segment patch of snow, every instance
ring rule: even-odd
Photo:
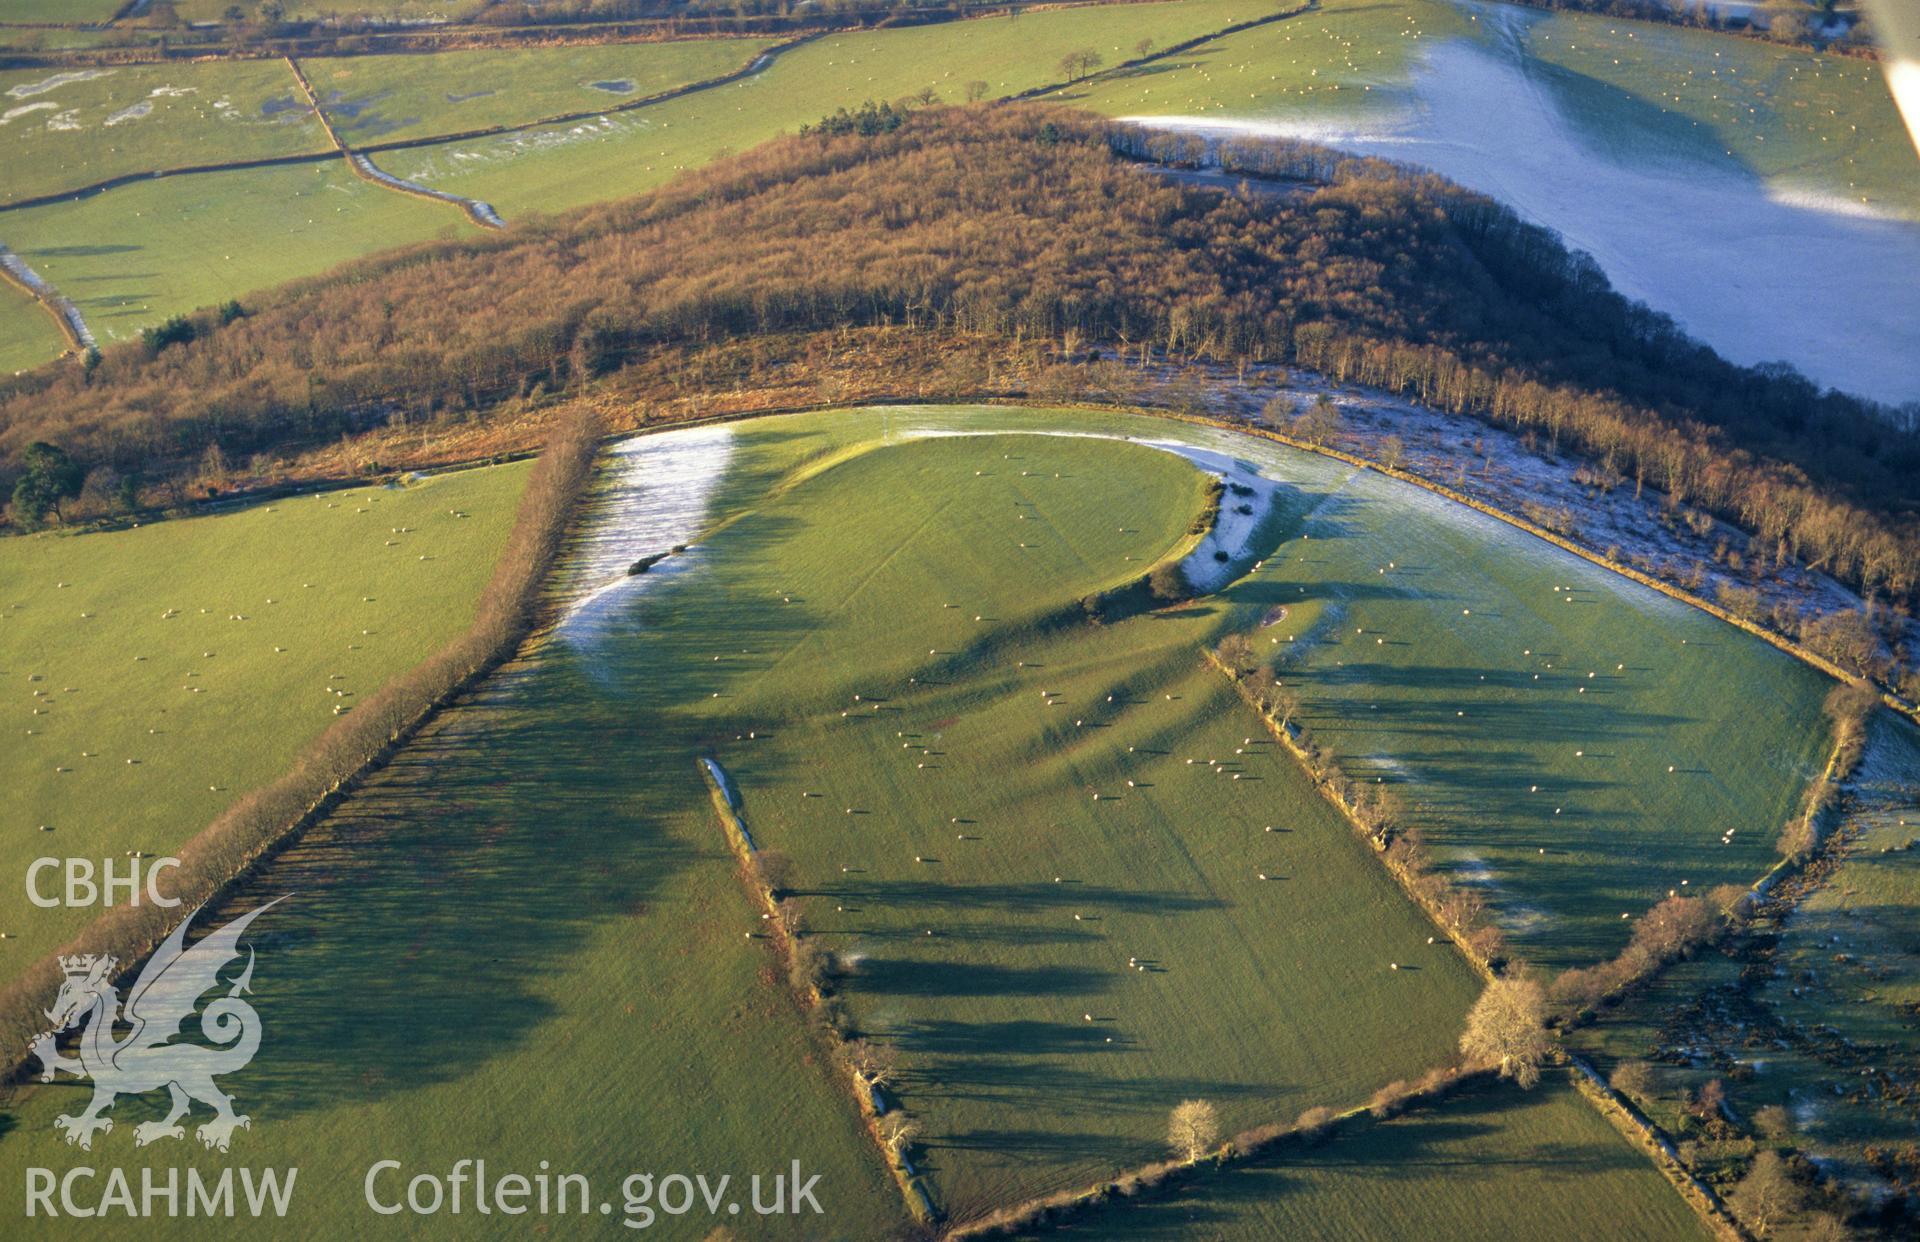
[[[62,86],[108,76],[115,71],[109,69],[86,69],[59,72],[37,82],[16,84],[5,93],[12,98],[28,98],[57,89]]]
[[[52,101],[41,101],[12,108],[0,114],[0,125],[8,124],[19,117],[41,110],[53,110],[58,108],[58,104]]]
[[[733,427],[723,424],[636,437],[612,446],[599,485],[588,501],[581,533],[568,555],[566,593],[572,596],[556,629],[563,640],[588,647],[635,596],[698,561],[697,550],[665,559],[645,574],[629,575],[626,568],[638,559],[692,541],[707,518],[710,498],[734,451]]]
[[[150,100],[141,100],[110,115],[103,123],[107,128],[142,118],[150,114],[153,106]]]

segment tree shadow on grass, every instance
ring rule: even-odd
[[[866,957],[861,960],[852,980],[861,992],[881,996],[947,997],[1082,995],[1104,989],[1111,973],[1070,966],[1013,967],[984,963],[966,963]]]
[[[1608,1134],[1586,1142],[1565,1140],[1521,1144],[1506,1133],[1511,1111],[1538,1103],[1502,1083],[1467,1088],[1432,1105],[1389,1120],[1361,1118],[1345,1122],[1329,1137],[1318,1142],[1283,1141],[1253,1159],[1220,1168],[1200,1168],[1167,1188],[1107,1202],[1066,1222],[1062,1232],[1079,1237],[1187,1238],[1213,1227],[1232,1235],[1258,1222],[1270,1230],[1312,1219],[1316,1211],[1336,1209],[1346,1213],[1345,1229],[1355,1234],[1384,1235],[1417,1227],[1424,1236],[1459,1236],[1487,1227],[1492,1218],[1473,1187],[1484,1187],[1492,1198],[1509,1202],[1542,1193],[1581,1193],[1583,1179],[1596,1175],[1647,1172],[1642,1156]],[[1460,1186],[1456,1194],[1439,1198],[1421,1192],[1420,1184],[1443,1180]],[[1562,1106],[1580,1108],[1565,1085],[1551,1084],[1539,1090],[1562,1095]],[[1339,1188],[1341,1182],[1359,1188],[1358,1197]]]
[[[348,1101],[367,1101],[466,1076],[483,1062],[515,1053],[557,1009],[546,992],[571,955],[602,928],[632,917],[684,868],[726,859],[721,840],[687,842],[668,825],[668,816],[705,798],[691,759],[650,713],[596,711],[563,669],[536,663],[509,668],[481,699],[453,709],[226,903],[209,927],[277,896],[291,897],[258,925],[257,1001],[267,1036],[262,1054],[232,1080],[233,1090],[279,1117]]]
[[[821,890],[831,895],[842,895],[869,903],[905,906],[917,909],[933,907],[968,910],[998,910],[1027,913],[1059,910],[1170,914],[1187,913],[1224,908],[1226,903],[1215,897],[1160,890],[1130,890],[1083,883],[947,884],[884,881],[850,886],[842,890]]]

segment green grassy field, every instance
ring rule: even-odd
[[[1913,1007],[1920,998],[1920,947],[1911,938],[1912,911],[1920,901],[1920,808],[1920,737],[1883,712],[1853,787],[1853,802],[1841,827],[1841,862],[1828,880],[1800,904],[1759,958],[1773,968],[1755,987],[1742,986],[1742,962],[1716,953],[1677,968],[1650,990],[1577,1035],[1578,1044],[1609,1069],[1626,1060],[1648,1060],[1655,1068],[1654,1091],[1644,1106],[1676,1136],[1699,1136],[1701,1128],[1685,1109],[1686,1095],[1719,1078],[1737,1115],[1747,1119],[1770,1104],[1786,1108],[1792,1128],[1782,1141],[1863,1177],[1863,1149],[1869,1145],[1895,1146],[1912,1138],[1915,1106],[1903,1087],[1920,1069],[1920,1043]],[[1709,1168],[1749,1149],[1744,1143],[1721,1148],[1709,1142],[1701,1145]]]
[[[978,79],[997,97],[1056,80],[1064,53],[1092,47],[1112,65],[1136,55],[1141,39],[1160,47],[1268,12],[1247,0],[1188,0],[1072,10],[829,37],[801,47],[742,83],[601,119],[389,154],[382,165],[397,175],[493,203],[511,220],[646,191],[687,170],[868,99],[892,99],[929,89],[953,103]],[[1592,137],[1634,157],[1687,156],[1749,169],[1783,187],[1857,198],[1902,211],[1920,206],[1920,172],[1873,66],[1712,34],[1574,15],[1528,15],[1517,27],[1538,73]],[[174,185],[131,186],[80,204],[7,214],[3,236],[74,297],[105,340],[119,339],[170,314],[317,271],[341,260],[466,226],[457,213],[369,186],[330,166],[200,176]],[[1113,113],[1284,119],[1395,107],[1422,42],[1482,35],[1468,13],[1436,0],[1330,0],[1317,12],[1230,36],[1193,53],[1062,92],[1062,100]],[[0,147],[24,152],[22,193],[81,183],[136,167],[322,148],[318,125],[299,111],[257,115],[269,99],[290,98],[283,68],[265,62],[128,68],[7,104],[78,106],[81,130],[45,132],[56,110],[31,111],[0,130]],[[364,140],[503,121],[618,98],[582,83],[631,79],[637,93],[721,71],[744,59],[750,40],[317,60],[307,68],[353,139]],[[152,114],[109,129],[99,122],[142,96]],[[152,98],[150,90],[186,82],[197,94]],[[16,85],[48,75],[16,70],[0,79]],[[222,91],[236,106],[207,120]],[[12,355],[31,361],[39,347],[21,342]],[[303,224],[283,203],[315,207]],[[140,255],[119,248],[140,237]],[[156,233],[152,220],[181,221]]]
[[[839,36],[806,45],[746,82],[597,121],[382,156],[388,172],[493,203],[510,219],[530,211],[557,211],[657,187],[677,172],[817,120],[835,108],[935,88],[956,102],[970,79],[988,80],[997,95],[1056,78],[1058,60],[1069,51],[1095,45],[1114,64],[1145,37],[1164,45],[1267,12],[1250,0],[1181,0]],[[369,185],[331,161],[313,166],[217,173],[129,186],[78,202],[5,213],[0,236],[79,304],[102,343],[127,338],[168,316],[319,271],[351,258],[473,226],[449,208]],[[734,49],[733,43],[671,45]],[[417,76],[404,89],[426,90]]]
[[[1526,49],[1568,93],[1595,140],[1643,156],[1663,142],[1678,154],[1725,154],[1773,184],[1914,215],[1920,212],[1920,164],[1876,62],[1799,52],[1753,40],[1578,13],[1558,13],[1526,30]],[[1639,123],[1623,123],[1630,112]]]
[[[260,923],[255,989],[267,1050],[227,1082],[257,1123],[235,1140],[248,1164],[303,1167],[293,1234],[418,1233],[422,1224],[367,1215],[359,1180],[377,1157],[440,1173],[462,1156],[588,1173],[599,1192],[630,1171],[770,1172],[796,1157],[820,1183],[835,1236],[878,1237],[904,1221],[900,1201],[783,983],[725,846],[695,760],[713,754],[730,769],[761,845],[788,853],[813,934],[854,963],[845,990],[859,1027],[902,1051],[902,1098],[928,1128],[920,1158],[942,1206],[960,1217],[1157,1154],[1172,1101],[1212,1097],[1231,1128],[1357,1099],[1448,1056],[1477,982],[1274,746],[1197,656],[1202,645],[1266,615],[1296,582],[1264,571],[1196,604],[1095,627],[1045,619],[1080,594],[1129,579],[1186,542],[1201,480],[1186,462],[1142,445],[1040,436],[915,439],[923,431],[1095,431],[1184,441],[1257,463],[1285,484],[1266,538],[1316,553],[1303,567],[1348,594],[1377,549],[1359,531],[1436,524],[1524,581],[1579,568],[1512,531],[1320,457],[1147,417],[919,407],[800,416],[735,425],[719,464],[636,459],[648,505],[682,517],[608,530],[593,554],[613,569],[589,608],[455,709],[230,901],[222,917],[284,893],[290,901]],[[1366,1183],[1337,1155],[1309,1180],[1320,1211],[1366,1218],[1382,1167],[1409,1179],[1406,1210],[1441,1216],[1483,1200],[1514,1221],[1554,1221],[1576,1186],[1655,1236],[1676,1235],[1687,1218],[1639,1158],[1563,1095],[1504,1092],[1383,1127]],[[0,1185],[21,1185],[20,1168],[62,1160],[51,1119],[80,1102],[73,1086],[24,1086],[0,1103]],[[124,1131],[155,1103],[126,1101],[96,1163],[214,1163],[177,1145],[134,1150]],[[1503,1160],[1548,1193],[1503,1201],[1458,1171],[1467,1160]],[[1658,831],[1635,832],[1621,809],[1612,866],[1659,870]],[[1514,605],[1482,563],[1447,572],[1478,610]],[[639,580],[620,575],[624,560],[681,541],[696,549]],[[1268,1173],[1231,1211],[1294,1212]],[[754,1221],[754,1235],[820,1237],[818,1221]],[[1701,658],[1730,668],[1743,637],[1719,628]],[[660,1223],[667,1236],[704,1237],[713,1222],[699,1215]],[[1432,588],[1395,594],[1410,625]],[[462,1232],[499,1233],[496,1220],[465,1219]]]
[[[858,1024],[901,1050],[906,1100],[930,1128],[926,1162],[943,1207],[960,1218],[1157,1156],[1169,1108],[1190,1095],[1216,1098],[1230,1127],[1290,1116],[1317,1102],[1349,1103],[1446,1058],[1477,983],[1454,954],[1426,946],[1431,930],[1278,748],[1254,738],[1260,726],[1197,657],[1221,610],[1205,605],[1110,626],[1046,630],[1039,616],[1141,573],[1179,539],[1200,502],[1198,473],[1170,454],[1079,437],[929,440],[842,460],[745,517],[705,545],[712,568],[652,597],[638,621],[654,640],[626,664],[704,671],[719,699],[693,703],[711,740],[753,731],[759,739],[716,746],[744,795],[746,818],[764,847],[790,853],[811,923],[824,943],[860,960],[849,985]],[[782,452],[846,419],[773,424]],[[1187,763],[1194,755],[1218,756],[1235,771]]]
[[[76,188],[123,175],[155,170],[326,151],[331,144],[285,65],[278,59],[116,67],[102,70],[62,71],[68,77],[98,75],[60,82],[63,73],[42,69],[0,71],[0,158],[9,168],[3,199],[16,200]]]
[[[8,283],[0,286],[0,375],[40,365],[67,348],[67,341],[53,320],[37,301]]]
[[[405,1169],[380,1190],[397,1199],[409,1177],[479,1155],[496,1171],[584,1173],[621,1220],[623,1180],[632,1173],[730,1175],[743,1203],[749,1175],[783,1173],[799,1160],[827,1217],[659,1218],[645,1235],[697,1240],[724,1223],[754,1237],[806,1237],[882,1238],[905,1221],[900,1198],[772,969],[763,944],[740,935],[753,919],[666,694],[608,695],[565,658],[509,668],[486,693],[450,712],[218,917],[285,893],[290,900],[256,924],[255,1002],[263,1020],[264,1050],[247,1069],[222,1080],[255,1122],[222,1158],[190,1142],[134,1149],[126,1132],[144,1111],[132,1100],[115,1109],[120,1125],[97,1143],[92,1163],[300,1168],[299,1195],[286,1221],[234,1222],[235,1232],[263,1237],[524,1237],[531,1226],[564,1233],[591,1227],[576,1219],[376,1217],[363,1203],[362,1180],[375,1159],[402,1160]],[[73,1087],[32,1085],[0,1104],[0,1201],[11,1207],[26,1164],[70,1164],[51,1122],[80,1103]],[[138,1221],[141,1236],[196,1236],[196,1221]]]
[[[1114,73],[1070,94],[1082,106],[1113,115],[1202,116],[1263,119],[1392,109],[1404,100],[1400,92],[1413,61],[1432,40],[1465,35],[1470,25],[1457,7],[1441,0],[1325,0],[1319,11],[1232,35],[1188,54],[1129,71]]]
[[[925,668],[908,610],[954,625],[927,591],[962,590],[983,613],[964,633],[1018,634],[1037,608],[1129,576],[1183,538],[1202,487],[1193,469],[1160,452],[1091,440],[942,440],[859,455],[893,416],[878,412],[743,427],[710,514],[733,519],[702,547],[695,571],[651,577],[638,598],[581,633],[566,630],[443,721],[232,904],[292,892],[288,920],[261,942],[260,1010],[282,1047],[229,1081],[257,1119],[249,1160],[310,1166],[314,1189],[296,1232],[357,1222],[359,1171],[378,1154],[433,1168],[480,1149],[500,1167],[545,1158],[609,1184],[627,1168],[770,1170],[793,1158],[819,1173],[836,1236],[876,1237],[901,1218],[900,1202],[778,978],[724,844],[693,761],[716,751],[738,772],[755,826],[777,840],[793,763],[832,759],[830,794],[873,801],[858,827],[896,837],[854,890],[809,897],[823,938],[863,956],[853,989],[863,1023],[907,1048],[907,1096],[932,1124],[927,1161],[944,1206],[968,1212],[1155,1153],[1170,1103],[1203,1091],[1245,1123],[1336,1095],[1354,1096],[1445,1057],[1476,983],[1459,961],[1425,945],[1425,925],[1273,749],[1244,761],[1249,781],[1200,776],[1169,755],[1132,769],[1140,792],[1093,806],[1070,771],[1049,763],[1006,790],[980,789],[978,855],[922,876],[899,852],[946,835],[907,788],[896,743],[825,708],[847,683]],[[1094,781],[1124,762],[1123,736],[1231,750],[1253,726],[1195,657],[1221,614],[1193,607],[1164,622],[1136,621],[1079,654],[1033,635],[1033,652],[1072,696],[1164,687],[1086,752],[1063,757]],[[1003,681],[995,662],[983,685],[941,692],[976,699],[977,722],[950,727],[949,798],[967,762],[992,782],[1011,770],[1008,750],[1044,753],[1067,708],[1039,709],[1027,674]],[[14,1095],[0,1166],[39,1160],[72,1089],[31,1087]],[[819,834],[783,843],[811,866],[881,842]],[[1253,820],[1278,808],[1290,830],[1276,847]],[[118,1160],[179,1160],[176,1152],[114,1151]],[[1000,454],[1049,477],[1029,488]],[[1020,491],[1036,502],[1029,521],[1006,510]],[[601,1085],[585,1107],[572,1083],[586,1076]],[[1127,953],[1153,961],[1151,972],[1124,972]]]
[[[1708,1232],[1661,1176],[1559,1077],[1550,1077],[1531,1095],[1503,1086],[1463,1093],[1389,1122],[1357,1121],[1315,1146],[1282,1145],[1273,1155],[1225,1170],[1163,1197],[1121,1202],[1073,1218],[1053,1236],[1089,1238],[1250,1240],[1283,1237],[1506,1239],[1521,1237],[1703,1238]]]
[[[1700,612],[1450,502],[1362,473],[1327,498],[1300,530],[1303,542],[1271,560],[1249,585],[1292,611],[1263,632],[1281,670],[1306,699],[1302,721],[1354,777],[1394,783],[1456,879],[1479,886],[1527,958],[1556,967],[1595,961],[1624,947],[1629,922],[1667,894],[1756,881],[1774,860],[1772,841],[1824,760],[1829,737],[1818,706],[1831,683],[1817,672]]]
[[[968,81],[985,81],[991,97],[1011,94],[1060,79],[1059,60],[1069,52],[1092,47],[1111,65],[1133,57],[1142,38],[1164,46],[1273,11],[1248,0],[1185,0],[1181,2],[1058,10],[1020,16],[829,36],[782,55],[765,72],[729,86],[595,122],[534,130],[516,135],[434,147],[387,157],[392,172],[441,189],[490,201],[509,215],[560,210],[644,191],[662,184],[678,172],[816,121],[840,107],[854,108],[866,100],[892,100],[930,88],[949,103],[962,102]]]
[[[119,7],[119,0],[9,0],[0,19],[9,22],[36,23],[71,23],[103,21],[113,16]]]
[[[351,145],[450,133],[608,107],[739,69],[770,44],[764,39],[718,39],[671,42],[312,59],[302,65],[337,131]]]
[[[1250,630],[1305,698],[1302,721],[1354,776],[1396,784],[1443,862],[1486,894],[1527,957],[1548,965],[1586,964],[1620,949],[1636,916],[1668,893],[1755,881],[1774,861],[1773,839],[1825,758],[1829,737],[1818,706],[1831,683],[1792,658],[1707,616],[1493,519],[1367,471],[1244,436],[1146,419],[988,411],[972,415],[969,427],[1033,427],[1167,437],[1253,462],[1284,484],[1277,536],[1288,544],[1214,602],[1221,612],[1190,640],[1196,644],[1229,629]],[[935,413],[891,411],[897,435],[911,426],[946,426]]]
[[[1808,191],[1910,215],[1920,213],[1920,164],[1877,64],[1663,25],[1559,12],[1526,28],[1523,46],[1567,97],[1590,139],[1638,160],[1665,149],[1673,154],[1730,158],[1782,189]]]
[[[1586,964],[1619,951],[1636,916],[1668,893],[1755,881],[1775,861],[1772,841],[1826,757],[1829,736],[1818,706],[1831,683],[1799,662],[1689,607],[1440,497],[1328,459],[1228,433],[1141,419],[1058,416],[1039,426],[1168,437],[1249,460],[1284,482],[1283,549],[1221,596],[1217,630],[1249,630],[1307,702],[1301,720],[1353,776],[1397,785],[1443,864],[1484,893],[1526,957],[1548,966]],[[1034,426],[1031,415],[993,413],[986,425]],[[893,415],[903,428],[922,415],[904,409]]]
[[[1747,38],[1577,13],[1545,14],[1502,6],[1460,6],[1428,0],[1331,0],[1311,15],[1230,36],[1191,54],[1104,79],[1077,93],[1085,106],[1117,115],[1188,116],[1295,122],[1323,117],[1387,116],[1409,105],[1406,86],[1417,56],[1440,39],[1516,40],[1513,59],[1533,73],[1588,140],[1632,165],[1661,159],[1695,161],[1751,173],[1787,192],[1806,192],[1911,215],[1920,209],[1920,167],[1877,64],[1795,50]]]
[[[512,465],[439,476],[403,489],[361,489],[283,500],[231,513],[79,536],[48,535],[0,540],[0,683],[9,687],[3,711],[7,742],[0,750],[0,785],[8,790],[0,869],[20,876],[35,857],[118,858],[129,848],[166,855],[242,793],[278,775],[298,747],[333,722],[337,705],[352,705],[463,627],[508,530],[527,466]],[[74,933],[95,911],[35,909],[11,902],[0,960],[24,965]]]
[[[355,16],[404,21],[452,21],[470,17],[484,6],[474,0],[285,0],[284,11],[288,19],[317,19],[338,16]],[[185,21],[222,21],[233,0],[176,0],[175,9]],[[247,3],[240,6],[252,13],[257,12],[257,5]]]
[[[217,173],[137,183],[82,200],[8,212],[0,220],[6,242],[78,306],[102,345],[137,337],[141,329],[177,314],[328,268],[379,249],[473,230],[461,212],[355,178],[340,160],[282,168]]]
[[[1915,937],[1915,911],[1920,908],[1920,737],[1913,727],[1882,713],[1869,754],[1857,777],[1844,860],[1829,882],[1800,905],[1784,930],[1777,959],[1786,973],[1766,987],[1763,998],[1795,1034],[1814,1033],[1804,1053],[1822,1062],[1817,1073],[1791,1085],[1791,1107],[1804,1110],[1804,1127],[1817,1148],[1853,1148],[1864,1142],[1889,1143],[1912,1137],[1920,1103],[1879,1075],[1910,1085],[1920,1071],[1920,940]],[[1862,1083],[1862,1060],[1873,1070]]]

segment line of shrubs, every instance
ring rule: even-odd
[[[788,985],[853,1093],[866,1130],[884,1154],[910,1212],[928,1222],[939,1215],[926,1184],[914,1168],[909,1153],[921,1134],[918,1122],[891,1095],[902,1069],[892,1048],[859,1035],[844,1000],[836,993],[847,966],[839,956],[809,937],[805,915],[792,888],[793,861],[781,851],[757,849],[738,814],[715,783],[713,802],[717,812],[733,830],[728,837],[740,864],[740,873],[761,907],[766,936],[785,968]]]
[[[1604,1002],[1618,997],[1666,966],[1717,940],[1725,932],[1742,923],[1750,890],[1736,884],[1718,886],[1704,897],[1668,896],[1636,921],[1628,945],[1614,958],[1586,967],[1568,969],[1555,978],[1549,989],[1550,998],[1573,1018],[1588,1014]]]
[[[1734,884],[1716,886],[1702,898],[1671,893],[1637,921],[1628,945],[1614,958],[1590,966],[1566,970],[1551,983],[1550,995],[1572,1021],[1590,1015],[1597,1007],[1617,999],[1664,968],[1744,925],[1752,907],[1754,890]],[[1804,861],[1821,843],[1827,813],[1836,805],[1844,780],[1855,770],[1865,749],[1868,719],[1880,700],[1876,690],[1862,681],[1835,686],[1822,706],[1834,729],[1834,749],[1826,771],[1809,783],[1800,812],[1782,829],[1778,849],[1790,864]]]
[[[1786,860],[1801,861],[1818,847],[1824,835],[1824,826],[1839,797],[1843,781],[1853,773],[1863,755],[1867,738],[1867,721],[1881,699],[1871,683],[1848,682],[1834,688],[1824,700],[1823,709],[1834,729],[1834,750],[1826,773],[1809,784],[1799,814],[1784,827],[1777,842],[1778,851]]]
[[[1309,1145],[1325,1141],[1340,1123],[1366,1115],[1378,1120],[1390,1118],[1482,1077],[1486,1071],[1448,1064],[1432,1068],[1415,1080],[1397,1080],[1375,1091],[1365,1106],[1338,1112],[1326,1106],[1307,1107],[1293,1122],[1260,1125],[1238,1133],[1208,1153],[1195,1159],[1173,1158],[1133,1167],[1093,1186],[1050,1194],[1004,1208],[946,1233],[945,1242],[992,1236],[1014,1236],[1060,1224],[1080,1210],[1109,1201],[1131,1199],[1162,1188],[1179,1175],[1208,1166],[1219,1167],[1260,1154],[1287,1140]]]
[[[285,774],[243,796],[180,848],[171,892],[182,904],[168,909],[149,904],[110,907],[72,941],[27,968],[0,992],[0,1065],[17,1068],[30,1040],[45,1032],[42,1008],[61,980],[58,956],[90,953],[116,956],[123,972],[132,970],[181,921],[255,867],[277,847],[328,810],[342,793],[422,725],[434,710],[512,653],[533,629],[540,610],[542,584],[562,543],[572,514],[590,479],[599,441],[599,418],[583,409],[556,426],[525,487],[510,535],[467,629],[409,671],[391,680],[301,750]]]
[[[1396,792],[1381,784],[1354,781],[1341,769],[1333,752],[1315,742],[1298,719],[1300,699],[1271,666],[1255,661],[1247,635],[1229,635],[1206,658],[1228,677],[1242,698],[1256,710],[1363,839],[1371,845],[1406,892],[1429,914],[1486,974],[1496,973],[1505,965],[1508,951],[1504,936],[1492,920],[1484,899],[1474,890],[1455,884],[1435,868],[1418,827],[1405,822],[1404,807]]]

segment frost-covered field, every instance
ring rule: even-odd
[[[1426,167],[1502,200],[1594,256],[1619,290],[1675,317],[1685,328],[1737,362],[1788,361],[1819,382],[1894,403],[1920,399],[1920,240],[1920,224],[1880,215],[1835,197],[1770,185],[1730,164],[1695,159],[1665,143],[1631,159],[1617,140],[1601,145],[1548,79],[1532,71],[1517,39],[1439,40],[1417,61],[1398,113],[1384,115],[1376,108],[1344,120],[1321,108],[1297,118],[1263,108],[1258,115],[1140,116],[1141,123],[1224,134],[1257,132],[1309,139]]]
[[[667,432],[627,440],[613,447],[569,558],[562,595],[569,598],[557,631],[566,642],[590,649],[607,628],[631,612],[631,597],[696,562],[699,553],[668,557],[643,575],[630,575],[627,568],[639,559],[691,543],[709,516],[709,500],[732,455],[733,429],[725,424]]]

